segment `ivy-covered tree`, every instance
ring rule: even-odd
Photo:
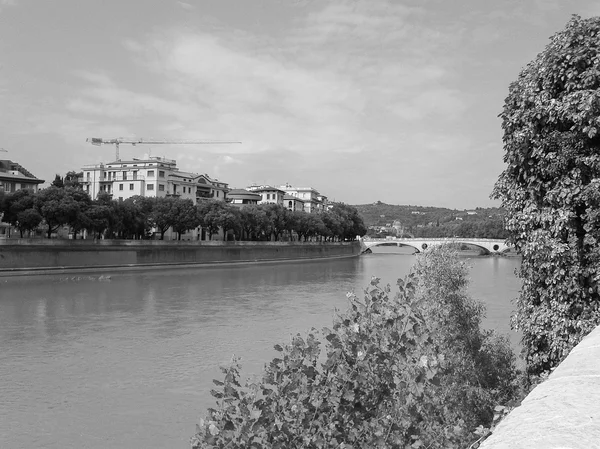
[[[600,323],[599,265],[600,261],[600,98],[600,17],[584,19],[574,15],[563,30],[553,36],[544,51],[525,67],[511,85],[501,114],[506,167],[496,183],[492,196],[501,199],[507,214],[505,225],[511,242],[523,257],[519,274],[523,283],[512,325],[522,333],[528,373],[535,375],[548,371],[562,361],[573,347],[592,329]]]

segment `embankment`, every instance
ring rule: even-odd
[[[567,357],[551,374],[546,381],[535,387],[531,393],[498,426],[490,437],[481,444],[480,449],[587,449],[600,447],[600,327],[597,327],[576,346]]]
[[[157,268],[173,266],[192,266],[206,264],[215,264],[332,258],[357,256],[360,252],[360,244],[356,242],[323,243],[313,242],[230,242],[208,241],[161,241],[101,240],[97,241],[83,240],[62,240],[22,239],[20,240],[0,240],[0,276],[8,276],[80,271],[100,271],[118,268],[141,269]]]

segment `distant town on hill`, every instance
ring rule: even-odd
[[[506,238],[507,234],[503,226],[504,209],[498,208],[479,208],[467,210],[457,210],[445,208],[404,205],[392,205],[378,201],[371,204],[353,205],[358,211],[368,229],[367,235],[380,238],[389,236],[408,237],[468,237],[501,239]]]

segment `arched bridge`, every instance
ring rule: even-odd
[[[359,238],[361,244],[362,252],[364,252],[375,246],[408,246],[414,248],[417,252],[421,252],[433,246],[444,244],[467,244],[479,247],[489,254],[502,254],[513,248],[506,244],[504,240],[495,239],[461,238],[395,238],[381,239]]]

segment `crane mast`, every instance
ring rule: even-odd
[[[198,140],[190,140],[176,139],[172,140],[166,139],[152,139],[134,138],[130,139],[126,138],[114,138],[110,139],[98,138],[88,138],[85,140],[93,145],[100,146],[103,144],[111,144],[115,145],[115,159],[120,162],[119,147],[120,144],[130,144],[134,146],[141,144],[152,144],[150,145],[159,144],[242,144],[238,141],[220,141]]]

